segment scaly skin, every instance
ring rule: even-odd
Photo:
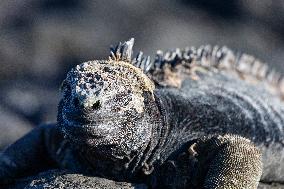
[[[211,49],[207,47],[196,50],[173,51],[163,54],[159,51],[154,63],[140,53],[131,62],[133,39],[113,48],[109,60],[86,62],[71,70],[62,85],[62,97],[58,109],[58,121],[56,125],[41,126],[6,149],[0,157],[0,184],[20,177],[36,174],[42,171],[54,168],[61,168],[76,172],[122,181],[144,183],[154,188],[193,188],[197,187],[212,188],[257,188],[263,166],[262,182],[270,182],[283,183],[284,167],[280,162],[284,162],[284,129],[283,83],[274,72],[269,74],[263,64],[251,60],[249,56],[240,56],[245,58],[238,58],[228,49],[215,47]],[[164,182],[166,178],[176,177],[174,182]],[[176,170],[172,175],[168,168]]]
[[[261,155],[260,151],[247,139],[234,135],[226,135],[222,136],[206,137],[199,139],[196,143],[191,145],[187,152],[180,153],[176,159],[168,160],[164,163],[160,172],[163,184],[163,188],[190,188],[216,188],[256,188],[261,175],[262,168]]]

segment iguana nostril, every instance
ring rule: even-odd
[[[96,110],[100,109],[101,105],[101,104],[100,100],[98,100],[93,103],[89,102],[80,102],[79,98],[77,97],[75,97],[73,101],[74,106],[77,108],[88,110]]]
[[[94,110],[98,110],[101,106],[101,104],[99,100],[97,100],[92,106],[93,111]]]

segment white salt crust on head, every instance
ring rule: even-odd
[[[107,105],[108,108],[112,108],[116,104],[111,104],[105,103],[110,101],[115,95],[120,94],[125,94],[129,91],[131,91],[131,100],[127,106],[121,106],[120,109],[127,108],[134,108],[139,113],[143,112],[144,106],[144,99],[142,93],[147,91],[153,93],[154,85],[150,79],[138,68],[128,63],[121,61],[94,61],[86,62],[82,64],[78,65],[68,73],[67,79],[70,83],[72,87],[72,95],[76,95],[79,99],[81,103],[84,107],[88,107],[92,106],[95,102],[100,101],[101,105]]]

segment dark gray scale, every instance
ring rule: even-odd
[[[219,132],[233,132],[234,134],[238,134],[250,139],[260,145],[263,144],[267,146],[273,142],[283,144],[283,118],[279,117],[284,108],[281,101],[277,98],[269,94],[266,90],[246,83],[236,78],[226,75],[215,74],[211,76],[200,75],[201,78],[197,81],[190,79],[184,80],[182,87],[178,93],[181,92],[191,104],[192,112],[196,112],[203,117],[202,121],[206,120],[201,124],[209,128],[215,127],[219,129]],[[220,124],[213,120],[223,121]],[[274,107],[274,111],[272,111],[272,107]],[[207,121],[206,119],[211,119]]]

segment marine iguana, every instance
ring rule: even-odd
[[[226,47],[213,47],[207,46],[196,49],[175,50],[164,53],[158,51],[154,62],[140,53],[131,61],[134,38],[112,48],[109,59],[86,62],[75,67],[68,74],[61,87],[62,97],[58,107],[58,120],[56,124],[40,126],[7,148],[0,156],[0,183],[8,183],[20,177],[24,177],[54,168],[66,169],[74,172],[121,181],[144,183],[153,188],[256,188],[259,180],[266,183],[284,183],[284,159],[284,105],[283,101],[284,91],[284,80],[259,61],[248,55],[236,55]]]

